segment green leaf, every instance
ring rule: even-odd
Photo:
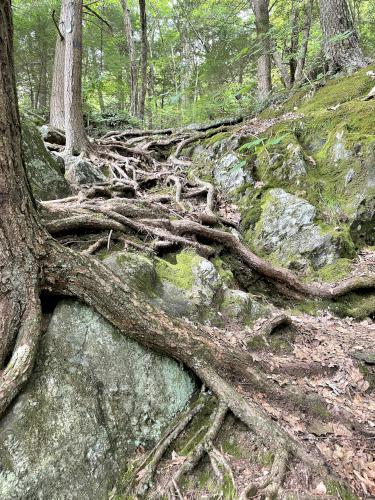
[[[251,149],[255,148],[255,147],[260,145],[263,144],[263,139],[258,138],[248,143],[243,144],[239,149],[240,152]]]
[[[246,165],[246,161],[244,160],[242,160],[238,162],[231,168],[230,167],[229,173],[232,174],[236,173],[241,170],[241,168],[245,166]]]

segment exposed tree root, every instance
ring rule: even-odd
[[[210,452],[213,446],[213,442],[216,438],[222,425],[228,410],[228,406],[224,403],[220,401],[212,424],[203,439],[193,450],[188,456],[181,466],[173,476],[171,480],[167,484],[162,491],[158,491],[153,494],[151,498],[158,498],[162,497],[170,492],[172,495],[182,478],[193,470],[197,465],[206,453]]]
[[[302,282],[289,270],[282,268],[278,268],[257,256],[244,245],[237,235],[221,230],[212,228],[192,220],[144,219],[137,221],[126,218],[113,210],[92,205],[86,207],[93,211],[107,216],[107,222],[86,214],[81,216],[75,215],[69,218],[46,222],[47,229],[53,234],[81,227],[89,228],[91,223],[93,229],[106,229],[123,230],[126,226],[140,233],[149,234],[194,247],[204,255],[212,255],[212,249],[206,245],[201,244],[181,235],[192,235],[204,238],[223,246],[242,262],[265,278],[282,286],[281,291],[285,294],[294,297],[296,293],[302,296],[309,296],[319,298],[335,298],[359,289],[375,288],[375,276],[358,276],[350,278],[331,286],[319,284],[307,284]]]
[[[199,402],[192,407],[186,414],[181,416],[177,424],[164,436],[150,453],[146,459],[137,469],[135,476],[138,483],[135,490],[138,495],[144,495],[149,490],[154,478],[157,466],[170,446],[185,429],[191,421],[203,408],[205,402],[201,402],[201,397]],[[134,486],[133,481],[127,489],[127,493],[130,494]]]
[[[261,326],[257,331],[258,335],[262,335],[266,336],[272,334],[276,328],[280,327],[281,326],[288,326],[292,324],[292,322],[291,318],[287,315],[283,313],[275,316],[264,322]]]
[[[0,416],[4,413],[7,408],[23,387],[27,381],[32,371],[37,350],[39,338],[41,333],[41,323],[42,317],[41,308],[38,290],[36,290],[31,286],[28,291],[27,306],[20,320],[21,325],[10,360],[0,375]]]
[[[277,286],[280,291],[289,297],[303,297],[334,298],[359,288],[374,288],[375,276],[358,276],[332,286],[302,283],[290,270],[276,268],[250,251],[242,241],[237,231],[224,229],[223,226],[237,226],[214,212],[220,205],[220,196],[212,184],[196,178],[194,182],[183,177],[183,168],[177,170],[174,166],[184,147],[200,139],[216,133],[219,127],[196,131],[192,136],[183,131],[161,140],[139,135],[116,135],[103,139],[100,148],[94,148],[93,158],[100,162],[102,158],[111,158],[112,180],[92,186],[83,186],[78,194],[68,199],[41,203],[41,210],[46,228],[55,237],[70,233],[110,231],[108,236],[99,238],[79,255],[52,240],[47,240],[43,266],[42,286],[51,293],[76,297],[91,306],[128,336],[146,346],[170,356],[184,363],[214,392],[220,402],[214,421],[203,440],[194,450],[167,484],[164,490],[180,497],[179,482],[207,453],[216,475],[221,482],[228,475],[235,491],[235,482],[231,469],[224,456],[213,444],[228,409],[255,433],[258,438],[278,451],[269,477],[264,483],[250,485],[241,495],[259,494],[272,498],[282,486],[289,457],[293,457],[307,465],[318,476],[324,478],[331,477],[331,473],[318,455],[307,451],[305,446],[287,432],[258,404],[251,397],[251,390],[264,395],[265,399],[276,402],[282,407],[288,399],[288,391],[281,388],[267,375],[267,366],[261,371],[243,342],[231,339],[230,343],[218,329],[195,325],[188,321],[172,318],[151,306],[140,294],[121,281],[118,277],[90,255],[109,243],[111,239],[133,246],[143,252],[164,251],[174,246],[194,248],[199,254],[210,257],[224,249],[239,262]],[[181,420],[153,451],[139,469],[137,493],[148,492],[157,466],[167,449],[200,409],[199,405]],[[290,318],[283,313],[269,319],[254,333],[268,337],[279,327],[292,324]],[[172,181],[176,190],[175,196],[149,193],[153,188]],[[176,153],[168,158],[168,147],[178,143]],[[136,235],[138,243],[127,238],[129,234]],[[27,376],[32,360],[25,370]],[[21,387],[18,378],[15,386]],[[246,393],[243,387],[251,388]]]
[[[257,484],[258,483],[249,484],[240,495],[239,499],[244,500],[261,494],[266,500],[270,500],[276,497],[282,485],[286,471],[289,455],[287,451],[283,450],[277,450],[270,473],[266,480]]]

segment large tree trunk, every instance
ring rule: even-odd
[[[321,25],[325,41],[325,53],[330,65],[330,70],[334,72],[342,70],[348,71],[352,71],[365,66],[369,63],[364,56],[359,43],[359,38],[354,25],[347,2],[346,0],[319,0]]]
[[[84,125],[82,106],[82,94],[81,90],[82,76],[82,0],[63,0],[65,18],[65,57],[64,62],[65,66],[64,85],[64,101],[66,144],[65,153],[69,155],[84,152],[88,149],[89,144]]]
[[[141,31],[141,89],[139,99],[139,115],[142,120],[144,119],[145,111],[145,105],[147,90],[147,64],[148,48],[147,27],[146,0],[139,0],[140,13]]]
[[[0,38],[1,42],[0,59],[0,223],[0,382],[0,412],[1,414],[21,388],[31,371],[36,350],[41,323],[41,311],[39,297],[39,266],[38,261],[41,250],[42,231],[36,219],[35,209],[29,192],[27,180],[21,157],[21,142],[20,125],[17,104],[12,49],[12,26],[10,1],[0,1]]]
[[[124,17],[124,29],[127,41],[128,54],[129,58],[130,74],[130,111],[133,116],[137,115],[138,94],[137,75],[137,67],[133,36],[133,31],[131,21],[131,16],[130,11],[128,7],[127,0],[121,0],[121,4],[123,9]]]
[[[260,54],[258,58],[257,67],[258,95],[261,101],[264,101],[269,95],[272,89],[271,72],[271,46],[269,30],[270,30],[270,22],[269,15],[268,0],[253,0],[253,6],[257,35],[257,49]]]
[[[64,78],[65,56],[65,40],[64,36],[65,30],[65,19],[66,15],[65,10],[66,3],[63,0],[61,7],[61,11],[59,21],[59,29],[60,31],[57,35],[55,49],[54,64],[53,68],[52,85],[50,104],[50,124],[55,127],[64,130],[65,126],[64,99]]]

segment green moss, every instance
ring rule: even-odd
[[[201,260],[197,254],[189,250],[185,250],[177,254],[172,254],[165,259],[158,258],[156,261],[156,271],[158,276],[161,280],[165,280],[184,290],[189,290],[192,288],[194,281],[193,269]]]
[[[367,172],[362,160],[371,153],[370,149],[375,143],[373,117],[375,113],[375,101],[362,101],[361,98],[374,86],[371,80],[366,74],[368,67],[353,75],[330,81],[325,86],[314,93],[299,92],[284,104],[283,112],[292,110],[296,104],[300,105],[298,111],[304,115],[292,121],[277,124],[270,128],[264,136],[265,141],[270,137],[283,137],[282,142],[257,153],[255,178],[264,183],[265,188],[280,187],[294,194],[299,190],[304,189],[308,200],[318,208],[318,216],[327,209],[327,200],[332,200],[339,208],[339,215],[351,216],[355,210],[355,196],[360,192],[362,186],[367,187]],[[287,147],[291,144],[302,147],[308,169],[306,178],[299,178],[297,183],[291,182],[287,177],[286,165],[290,152]],[[332,160],[332,149],[337,141],[337,133],[343,133],[341,150],[348,152],[348,157],[336,161]],[[243,211],[243,217],[251,222],[252,213],[246,214],[247,206],[254,212],[254,205],[250,199]],[[345,177],[350,169],[354,170],[355,174],[351,182],[346,185]],[[338,221],[328,221],[334,225]],[[355,151],[360,150],[357,157]]]
[[[257,460],[259,464],[265,467],[269,467],[272,466],[275,456],[275,454],[271,451],[266,451],[266,452],[259,455],[258,456],[258,460]]]
[[[212,261],[219,275],[222,279],[223,283],[227,285],[228,286],[235,284],[235,280],[232,272],[230,268],[218,257],[217,257]]]
[[[294,334],[289,331],[284,330],[279,333],[274,333],[267,336],[261,335],[257,335],[253,336],[247,341],[247,345],[249,349],[255,351],[264,350],[271,351],[277,353],[285,352],[290,352],[293,350],[293,346]]]
[[[211,478],[209,470],[206,468],[199,472],[198,478],[198,482],[200,487],[203,488],[208,484]]]
[[[337,481],[330,480],[326,482],[327,493],[330,495],[334,495],[338,497],[343,500],[357,500],[358,498],[355,494],[350,491],[346,486]]]
[[[233,500],[238,498],[236,491],[236,489],[230,476],[228,473],[225,473],[223,477],[223,483],[222,492],[224,500]]]
[[[215,144],[228,138],[232,135],[232,132],[220,132],[210,137],[204,141],[204,144],[208,146],[214,145]]]
[[[333,312],[340,316],[344,317],[349,316],[358,319],[363,319],[375,313],[375,293],[367,290],[364,290],[351,293],[339,298],[334,302],[330,306]]]
[[[326,266],[320,269],[317,273],[317,277],[324,282],[333,283],[341,280],[349,275],[352,267],[352,260],[344,258],[340,258],[334,263]]]
[[[124,244],[119,241],[112,244],[109,250],[105,247],[101,248],[98,252],[95,253],[95,257],[99,259],[99,260],[103,260],[109,256],[110,254],[114,252],[123,250]]]
[[[294,404],[305,412],[310,416],[324,421],[330,418],[331,415],[325,403],[318,395],[314,394],[305,394],[297,391],[293,388],[287,390],[288,396],[289,401]]]
[[[322,109],[335,106],[364,97],[370,91],[373,86],[371,79],[365,74],[374,67],[368,67],[356,72],[350,76],[346,75],[329,81],[309,99],[305,99],[303,103],[299,108],[298,111],[304,113],[313,111],[317,109]]]
[[[228,454],[235,458],[247,458],[247,454],[241,449],[237,442],[235,442],[230,438],[228,439],[223,441],[221,444],[223,451]]]
[[[375,388],[375,368],[365,363],[360,363],[359,365],[359,369],[369,384],[368,392],[372,392]]]
[[[217,405],[215,398],[211,398],[205,405],[201,412],[194,418],[188,429],[175,445],[176,452],[180,455],[186,456],[201,442],[211,423],[211,417]]]

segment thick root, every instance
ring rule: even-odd
[[[20,321],[21,325],[13,351],[10,360],[0,376],[0,415],[3,414],[9,405],[22,389],[27,381],[32,371],[37,350],[39,338],[41,333],[41,308],[38,290],[30,289],[26,309]]]

